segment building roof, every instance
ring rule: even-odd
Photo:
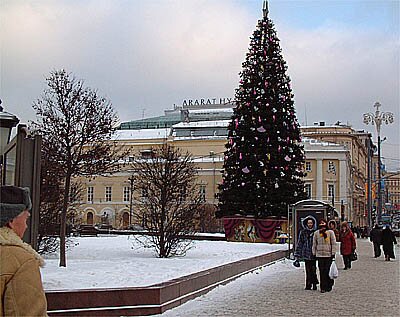
[[[166,139],[170,135],[171,129],[169,128],[159,128],[157,129],[144,129],[120,130],[116,130],[115,134],[113,138],[115,140],[121,140],[119,141],[127,140],[150,139]]]
[[[181,114],[172,114],[165,116],[160,116],[137,120],[130,121],[121,123],[119,127],[120,130],[147,129],[168,128],[177,123],[181,122]]]

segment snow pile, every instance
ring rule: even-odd
[[[45,257],[46,265],[42,270],[43,285],[46,290],[65,289],[110,288],[145,286],[159,283],[228,263],[268,253],[277,250],[287,250],[287,244],[236,243],[223,241],[194,241],[193,246],[184,257],[161,259],[156,257],[153,250],[144,248],[130,236],[108,236],[71,238],[75,246],[67,250],[67,268],[59,267],[58,254]]]

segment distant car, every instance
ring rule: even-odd
[[[144,231],[144,228],[141,226],[137,224],[133,224],[128,227],[129,230],[138,231]]]
[[[80,225],[79,229],[77,231],[80,237],[81,236],[97,236],[99,230],[92,225]]]

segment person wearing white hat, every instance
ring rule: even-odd
[[[40,267],[44,265],[44,259],[28,244],[23,242],[22,238],[27,228],[27,220],[30,215],[29,211],[32,206],[28,188],[24,188],[13,186],[0,186],[0,279],[1,291],[0,316],[47,316],[47,303],[41,280]]]

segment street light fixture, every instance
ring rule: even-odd
[[[367,113],[363,114],[363,122],[368,125],[368,124],[375,125],[377,133],[378,139],[378,195],[377,218],[377,223],[380,224],[382,220],[382,203],[381,182],[381,151],[380,149],[381,145],[380,132],[382,123],[389,124],[394,123],[394,117],[393,113],[389,112],[380,112],[379,107],[380,109],[381,105],[378,101],[373,105],[376,109],[375,113]]]
[[[1,106],[2,102],[0,99],[0,154],[2,155],[4,151],[5,146],[9,143],[10,138],[12,129],[14,127],[19,123],[19,119],[14,115],[3,111],[3,107]]]
[[[3,111],[3,107],[1,106],[2,102],[0,99],[0,184],[3,184],[3,177],[4,151],[8,143],[9,143],[12,129],[14,127],[19,123],[19,119],[14,115]]]

